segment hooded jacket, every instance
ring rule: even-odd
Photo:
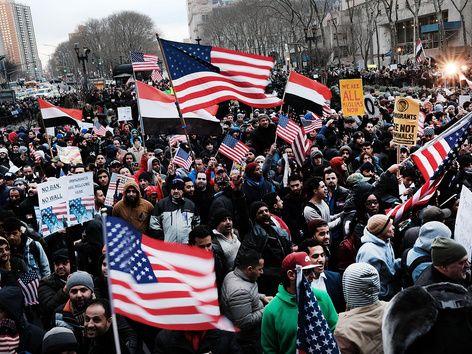
[[[125,184],[123,188],[123,199],[116,203],[114,207],[112,212],[113,216],[117,216],[129,222],[137,229],[141,232],[146,233],[149,223],[149,219],[154,207],[151,203],[141,197],[140,190],[138,184],[133,180],[129,180]],[[138,201],[136,206],[131,206],[126,204],[124,200],[126,192],[130,187],[134,187],[137,191],[138,195]]]
[[[374,235],[365,227],[364,234],[361,239],[362,245],[359,250],[355,261],[358,263],[362,262],[370,264],[377,269],[380,277],[380,287],[379,300],[390,300],[400,289],[400,277],[396,274],[400,267],[400,259],[395,259],[394,252],[390,242],[388,241],[384,241]]]

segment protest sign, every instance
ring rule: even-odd
[[[67,195],[68,199],[68,226],[72,226],[92,220],[94,216],[94,210],[95,206],[94,199],[94,190],[93,173],[91,172],[73,175],[67,177],[68,183]]]
[[[393,142],[397,144],[411,146],[416,144],[419,112],[419,102],[411,98],[401,97],[396,97],[393,116],[394,120]]]
[[[132,111],[130,106],[126,106],[124,107],[119,107],[117,108],[118,114],[118,121],[128,121],[132,120]]]
[[[38,184],[38,197],[41,221],[41,232],[43,236],[47,236],[58,231],[65,229],[67,226],[68,213],[67,212],[67,183],[64,183],[66,179],[49,178],[48,181]]]
[[[124,184],[129,180],[133,179],[132,177],[128,177],[120,174],[113,173],[111,177],[105,200],[105,206],[113,207],[122,197],[123,189]]]
[[[377,117],[380,115],[380,111],[377,104],[376,103],[376,98],[369,94],[370,95],[365,95],[364,101],[365,109],[366,114],[371,118]]]
[[[455,240],[464,246],[466,249],[470,258],[472,250],[472,234],[470,231],[472,228],[472,192],[465,186],[463,186],[461,192],[460,197],[460,201],[455,224],[454,235]]]
[[[463,107],[463,105],[466,101],[467,102],[471,100],[471,95],[459,95],[459,97],[458,102],[460,107]]]
[[[362,79],[350,79],[346,80],[340,80],[340,90],[342,109],[343,113],[345,117],[352,116],[360,115],[360,116],[364,115],[364,101]]]
[[[66,164],[75,164],[82,163],[82,160],[80,152],[79,147],[75,146],[71,146],[63,147],[57,146],[58,158],[59,156],[60,161]]]

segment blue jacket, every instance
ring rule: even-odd
[[[337,313],[346,311],[346,305],[343,292],[341,275],[338,273],[333,271],[325,270],[324,273],[326,277],[325,284],[327,292],[331,299],[335,308]]]
[[[388,241],[385,242],[368,231],[366,226],[364,230],[364,234],[361,239],[362,245],[359,250],[355,261],[358,263],[362,262],[370,264],[377,269],[380,277],[380,283],[381,287],[379,295],[379,300],[388,301],[400,290],[400,277],[396,274],[400,267],[400,259],[395,259],[394,252],[390,242]]]

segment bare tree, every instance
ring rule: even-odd
[[[463,36],[464,47],[468,47],[467,33],[465,20],[464,11],[467,6],[469,2],[469,0],[463,0],[461,1],[462,5],[460,7],[458,1],[456,0],[451,0],[451,1],[453,5],[459,13],[461,20],[461,24],[462,28]]]
[[[398,0],[381,0],[382,2],[389,25],[390,33],[390,48],[391,58],[393,58],[395,52],[397,47],[397,25],[398,13],[397,8]]]

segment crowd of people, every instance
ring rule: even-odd
[[[472,187],[472,153],[469,137],[457,149],[457,156],[428,206],[415,206],[400,224],[394,224],[385,212],[411,197],[424,182],[409,155],[472,111],[471,102],[458,103],[458,94],[429,96],[414,92],[425,114],[424,129],[415,147],[397,146],[392,141],[393,102],[388,95],[377,96],[378,116],[344,117],[341,111],[332,110],[324,117],[322,127],[307,135],[311,146],[302,165],[296,163],[293,147],[275,136],[279,114],[270,110],[241,111],[234,105],[220,121],[224,135],[207,137],[192,135],[180,145],[194,153],[190,171],[173,163],[174,146],[169,145],[169,136],[143,136],[136,124],[116,120],[116,107],[132,104],[133,96],[128,87],[92,91],[83,108],[83,121],[97,121],[114,129],[101,136],[91,130],[60,126],[51,137],[37,127],[4,130],[0,145],[0,351],[40,353],[114,353],[119,345],[122,353],[273,353],[295,353],[297,333],[296,267],[301,267],[311,285],[323,315],[342,353],[414,353],[467,353],[470,329],[458,321],[470,321],[470,264],[466,249],[453,239],[461,187]],[[101,219],[104,207],[108,214],[124,219],[141,232],[156,239],[198,247],[212,253],[221,312],[241,330],[236,333],[221,330],[185,331],[159,329],[119,316],[112,322]],[[94,173],[95,220],[44,237],[37,224],[38,184],[48,179],[87,172]],[[233,169],[233,161],[216,152],[225,134],[230,134],[250,147],[242,164]],[[112,173],[131,177],[113,206],[104,205]],[[66,164],[57,156],[57,147],[79,146],[82,163]],[[21,286],[32,279],[39,279],[37,300],[27,296]],[[412,314],[433,311],[444,315],[429,316],[427,326]],[[448,294],[456,299],[458,317],[447,312]],[[56,99],[55,105],[74,105],[75,94]],[[455,336],[434,335],[441,330],[460,333],[461,341]],[[118,328],[120,342],[113,341],[112,325]],[[412,324],[408,334],[398,323]],[[300,112],[291,111],[290,116],[296,121]],[[399,343],[394,341],[402,336],[410,336]]]

